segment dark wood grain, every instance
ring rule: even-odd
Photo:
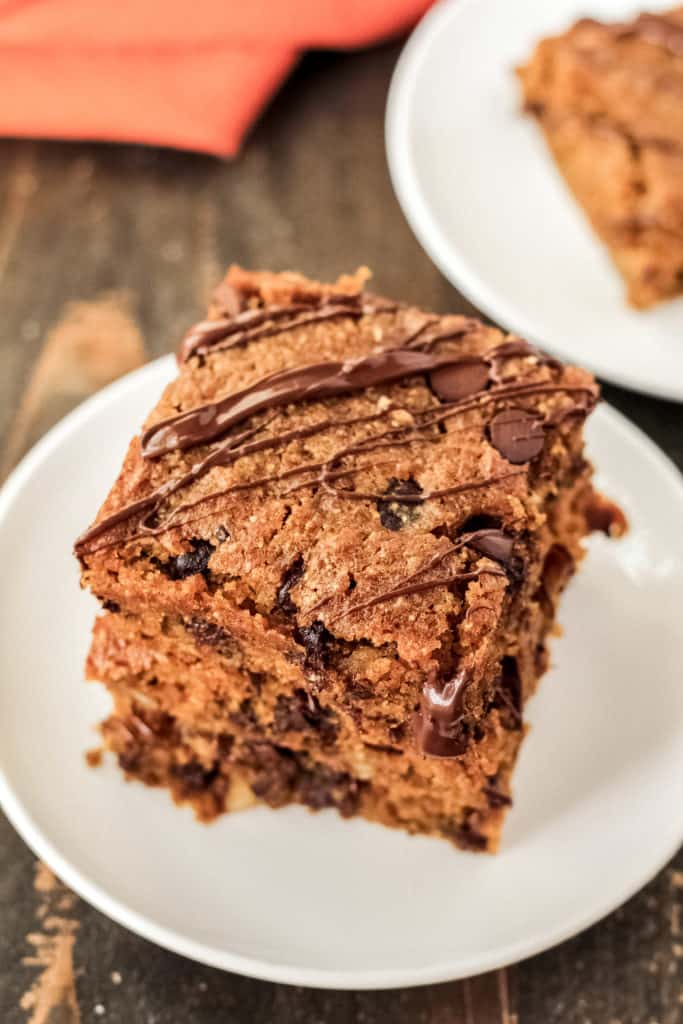
[[[351,56],[311,55],[259,124],[240,159],[229,165],[198,156],[131,147],[0,142],[0,426],[6,470],[49,425],[98,387],[148,357],[169,351],[200,308],[222,267],[233,260],[252,266],[294,267],[326,279],[364,262],[375,268],[377,288],[440,310],[471,309],[434,268],[415,242],[392,195],[382,145],[384,101],[397,46]],[[78,899],[72,912],[79,924],[74,954],[79,1015],[64,1005],[41,1024],[76,1024],[76,1019],[124,1024],[384,1024],[679,1024],[683,1021],[683,856],[679,857],[622,909],[572,941],[512,968],[459,983],[381,993],[323,992],[262,983],[208,969],[156,948],[115,925]],[[24,963],[40,897],[33,887],[35,859],[4,819],[0,819],[0,1017],[1,1024],[26,1024],[31,1014],[19,1004],[36,971]],[[680,407],[608,387],[606,397],[639,424],[683,467],[683,414]],[[107,346],[96,345],[99,332],[108,337]]]

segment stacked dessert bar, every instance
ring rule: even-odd
[[[618,533],[620,514],[591,489],[591,467],[583,455],[582,428],[599,395],[591,375],[550,359],[529,344],[465,316],[437,316],[365,291],[366,270],[325,285],[294,274],[249,273],[233,266],[216,294],[207,319],[191,329],[179,347],[179,371],[129,449],[122,469],[94,524],[76,543],[83,579],[105,609],[95,626],[86,674],[106,684],[115,703],[102,734],[128,776],[168,788],[206,819],[260,800],[274,806],[297,802],[449,839],[465,849],[494,850],[511,796],[511,774],[524,732],[523,709],[547,664],[546,639],[553,629],[558,595],[582,557],[582,539],[594,525]]]
[[[627,22],[607,24],[584,18],[562,35],[540,41],[527,65],[519,70],[526,108],[537,118],[557,164],[612,256],[627,285],[629,302],[643,308],[683,293],[683,44],[683,6],[662,14],[644,13]]]

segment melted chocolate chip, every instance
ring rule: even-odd
[[[222,646],[232,646],[234,640],[229,633],[223,628],[206,620],[194,618],[185,623],[186,630],[191,633],[197,643],[201,645],[205,645],[217,647]]]
[[[309,626],[299,627],[294,631],[294,640],[305,648],[306,652],[305,664],[307,668],[319,669],[326,664],[328,656],[328,647],[333,638],[324,625],[320,620],[314,620]]]
[[[164,563],[157,562],[162,573],[175,582],[206,571],[211,556],[215,549],[209,542],[201,539],[194,539],[190,541],[192,549],[177,556]]]
[[[544,443],[543,419],[538,415],[522,409],[513,408],[504,410],[495,415],[488,426],[491,442],[506,459],[513,464],[522,464],[530,461],[542,451]]]
[[[106,611],[113,613],[120,613],[120,605],[116,602],[112,600],[108,599],[100,599],[102,608]]]
[[[464,709],[464,695],[470,680],[467,674],[461,671],[453,678],[444,682],[428,681],[423,687],[420,710],[415,717],[414,727],[417,747],[425,755],[444,758],[452,758],[461,755],[466,749],[469,737],[466,725],[462,720]]]
[[[277,603],[280,609],[287,615],[294,615],[298,609],[291,597],[290,590],[299,582],[303,575],[304,571],[304,561],[300,555],[285,572],[282,577],[282,580],[277,592]]]
[[[379,500],[377,504],[381,524],[387,529],[396,532],[414,521],[419,513],[419,507],[414,504],[401,503],[401,497],[412,497],[422,494],[422,487],[413,479],[401,480],[393,477],[389,482],[385,493],[392,496],[392,500]]]
[[[457,401],[484,390],[489,380],[489,364],[482,359],[474,358],[438,368],[429,374],[429,381],[432,389],[439,399],[445,402]]]

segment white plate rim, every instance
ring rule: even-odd
[[[421,246],[442,274],[481,311],[508,331],[529,339],[542,348],[568,362],[573,362],[573,354],[549,337],[540,337],[524,315],[499,298],[482,277],[470,268],[465,257],[455,243],[446,239],[431,211],[420,187],[418,175],[414,169],[410,148],[410,121],[408,113],[422,62],[428,57],[432,42],[449,19],[460,17],[464,11],[475,6],[478,0],[438,0],[419,23],[404,46],[394,69],[388,92],[385,116],[385,144],[389,174],[396,196],[408,223]],[[604,380],[643,394],[675,402],[683,402],[683,382],[663,383],[655,377],[646,379],[621,368],[603,364],[598,360],[582,358],[581,365]]]
[[[178,932],[160,925],[113,897],[61,854],[18,798],[0,764],[0,805],[12,825],[36,856],[45,862],[65,884],[104,915],[141,937],[161,947],[206,965],[265,981],[325,989],[366,990],[410,987],[456,980],[504,967],[542,952],[576,935],[614,911],[655,877],[676,853],[683,839],[683,818],[679,836],[664,848],[618,892],[606,894],[605,899],[556,928],[514,943],[490,953],[414,969],[378,969],[349,971],[284,965],[219,949],[187,938]],[[144,376],[161,385],[167,380],[174,361],[172,356],[165,356],[129,373],[82,403],[48,432],[19,463],[0,490],[0,530],[15,498],[32,475],[51,455],[66,437],[79,430],[101,411],[138,386]],[[674,463],[647,435],[611,406],[604,402],[594,414],[607,419],[613,429],[637,445],[678,494],[683,505],[683,478]]]

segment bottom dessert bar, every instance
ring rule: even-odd
[[[106,747],[117,755],[127,776],[170,789],[176,801],[191,803],[204,821],[261,800],[274,807],[300,802],[313,809],[336,807],[343,816],[357,815],[409,831],[441,836],[466,849],[495,851],[510,796],[510,779],[523,734],[520,688],[513,658],[506,661],[495,697],[462,756],[451,759],[426,758],[414,748],[409,728],[394,728],[392,744],[371,741],[387,734],[387,726],[326,704],[324,694],[315,695],[267,672],[246,669],[229,638],[208,630],[193,637],[180,623],[108,612],[97,620],[87,667],[88,677],[105,682],[114,700],[114,711],[101,728]]]

